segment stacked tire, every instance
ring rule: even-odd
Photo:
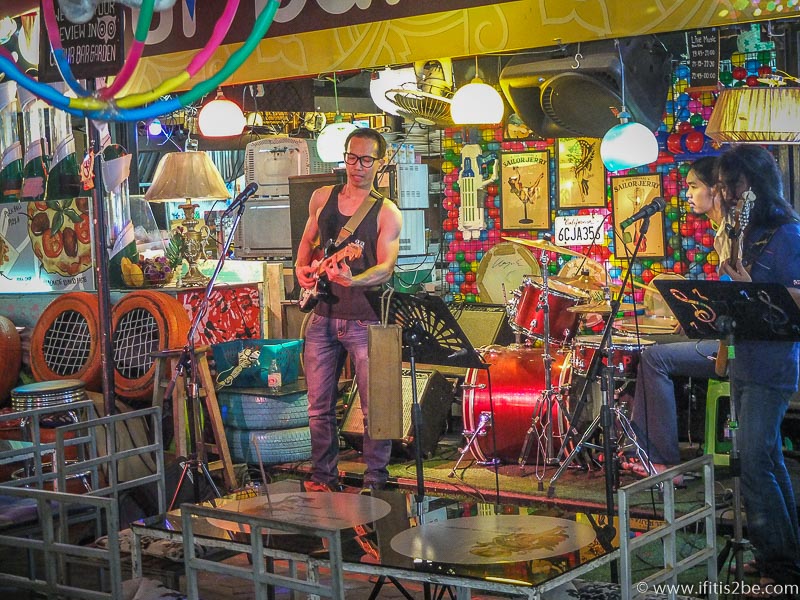
[[[258,464],[260,458],[264,464],[276,464],[308,460],[311,456],[311,441],[308,417],[308,398],[306,392],[271,396],[266,388],[224,388],[217,391],[217,397],[232,459],[237,463]]]

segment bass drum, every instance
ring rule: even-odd
[[[484,353],[483,360],[489,364],[489,369],[468,369],[465,377],[463,403],[463,421],[465,433],[476,431],[484,421],[483,430],[475,439],[471,447],[473,457],[482,462],[498,459],[507,463],[516,463],[520,458],[528,429],[536,416],[536,439],[527,458],[527,464],[539,463],[544,457],[545,429],[543,425],[547,410],[543,392],[546,388],[543,349],[513,345],[508,347],[491,348]],[[556,451],[560,448],[567,431],[567,421],[557,400],[568,401],[568,393],[563,391],[568,387],[571,370],[566,356],[553,352],[553,363],[551,367],[551,387],[558,392],[552,407],[553,444]]]

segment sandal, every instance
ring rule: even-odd
[[[748,576],[761,574],[756,559],[752,559],[744,562],[743,567],[743,574]],[[729,572],[735,575],[736,571],[736,564],[735,560],[730,563]]]
[[[627,458],[622,464],[623,470],[627,470],[637,476],[644,478],[648,477],[654,474],[640,461],[634,458]],[[673,485],[677,488],[684,488],[686,487],[683,475],[678,475],[673,478]],[[652,466],[656,474],[659,474],[671,467],[667,465],[653,463]]]
[[[758,584],[753,585],[744,591],[743,597],[748,598],[763,598],[767,599],[771,598],[778,599],[788,598],[791,597],[777,590],[781,590],[782,586],[776,585],[776,580],[769,577],[762,576],[759,580]]]

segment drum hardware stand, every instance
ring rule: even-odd
[[[465,455],[471,449],[472,445],[476,442],[478,437],[487,435],[487,427],[492,427],[492,417],[489,412],[485,411],[480,413],[478,425],[473,431],[464,431],[462,435],[467,436],[467,441],[466,445],[458,450],[460,455],[458,460],[453,467],[448,475],[449,478],[455,477],[457,470]],[[500,463],[497,458],[494,458],[490,461],[482,464],[492,465]],[[464,387],[477,387],[484,390],[485,385],[473,386],[465,386]]]
[[[536,426],[543,421],[545,436],[545,464],[557,464],[557,460],[554,456],[553,439],[553,428],[552,415],[554,391],[552,387],[551,369],[553,361],[550,351],[549,284],[548,268],[549,260],[547,252],[543,250],[540,257],[543,281],[542,293],[539,298],[539,308],[543,314],[544,346],[543,360],[544,364],[544,380],[545,388],[542,394],[545,400],[546,414],[542,419],[539,414],[534,413],[531,418],[531,424],[527,431],[518,462],[520,468],[525,467],[537,435]],[[540,486],[543,492],[543,485],[540,480]]]
[[[605,493],[607,524],[605,528],[606,539],[613,539],[615,510],[614,493],[618,485],[618,467],[616,460],[617,442],[614,435],[614,411],[611,407],[609,383],[613,387],[613,376],[612,353],[610,352],[611,338],[615,316],[619,309],[627,285],[632,273],[628,268],[617,296],[611,303],[611,312],[604,327],[599,347],[592,357],[586,378],[572,421],[575,422],[585,403],[589,384],[597,378],[602,363],[601,356],[607,359],[600,376],[601,392],[601,403],[600,412],[551,479],[547,495],[549,499],[555,496],[555,482],[565,471],[578,454],[585,443],[594,433],[598,426],[602,427],[605,485]],[[640,233],[630,260],[631,264],[637,256],[642,242],[649,228],[650,216],[645,216],[642,221]],[[611,579],[615,583],[618,578],[616,564],[612,562]],[[566,447],[574,430],[571,426],[570,433],[566,436],[562,449]],[[637,444],[639,451],[644,452]]]
[[[202,407],[199,391],[199,379],[195,355],[195,335],[210,303],[210,297],[219,274],[225,261],[227,250],[231,246],[233,238],[246,206],[244,199],[240,199],[225,245],[221,252],[214,271],[207,284],[204,296],[193,318],[187,337],[187,343],[183,348],[175,369],[165,391],[164,398],[171,400],[178,377],[183,375],[186,392],[187,419],[189,424],[189,432],[188,443],[192,453],[182,465],[182,471],[168,509],[173,509],[182,488],[184,481],[188,477],[193,486],[193,500],[196,505],[201,502],[200,481],[201,476],[205,478],[216,498],[222,496],[208,469],[205,459],[205,451],[202,439],[203,434],[200,425],[200,414]],[[231,207],[235,205],[236,199]]]

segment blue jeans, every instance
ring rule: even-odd
[[[338,453],[339,447],[336,412],[339,378],[348,352],[354,367],[364,420],[363,453],[367,467],[364,477],[364,486],[375,485],[380,486],[386,483],[388,476],[387,466],[391,456],[392,440],[372,440],[369,435],[368,418],[369,401],[368,396],[368,326],[378,321],[345,320],[325,317],[313,314],[306,330],[304,364],[308,392],[312,455],[312,481],[334,485],[338,483]]]
[[[784,463],[780,426],[793,392],[773,388],[760,384],[742,382],[733,379],[731,389],[739,426],[735,434],[741,460],[741,491],[747,518],[747,537],[752,542],[756,559],[763,574],[781,582],[800,574],[800,546],[798,542],[798,518],[793,490],[788,471]]]
[[[672,377],[681,376],[707,379],[715,377],[714,362],[706,358],[717,350],[718,342],[714,340],[703,340],[699,342],[693,341],[651,345],[642,350],[637,371],[636,386],[631,413],[631,421],[639,442],[646,452],[650,461],[657,464],[672,465],[680,463],[676,399]]]

